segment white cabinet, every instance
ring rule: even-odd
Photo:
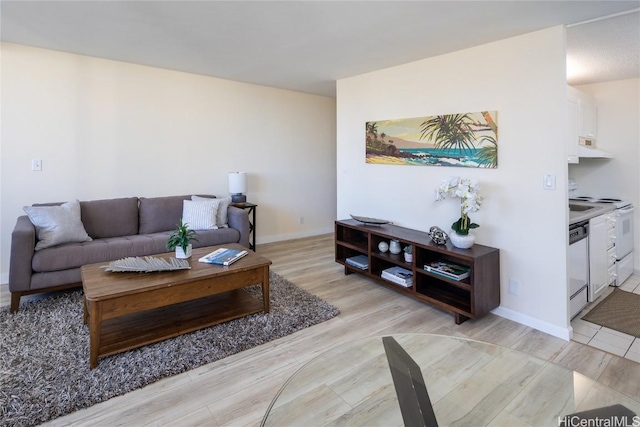
[[[568,163],[578,163],[579,157],[579,149],[578,147],[580,138],[588,140],[593,144],[597,136],[597,110],[594,97],[584,92],[578,90],[568,85],[567,90],[567,136],[566,143],[568,159]]]
[[[579,117],[579,108],[578,101],[570,98],[567,104],[568,121],[566,141],[566,147],[568,159],[568,163],[579,163],[578,144],[579,139],[578,135]]]
[[[585,138],[595,140],[597,135],[597,112],[595,100],[592,96],[582,92],[579,101],[579,136]]]
[[[589,302],[594,301],[610,283],[608,269],[609,265],[608,244],[608,234],[607,213],[596,217],[589,220],[589,237],[588,241],[589,247]]]
[[[568,102],[577,104],[578,108],[577,127],[578,137],[595,140],[597,136],[597,108],[595,98],[591,95],[569,86],[568,87]]]

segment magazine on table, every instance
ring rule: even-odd
[[[200,258],[199,262],[226,266],[230,265],[239,259],[247,255],[249,251],[243,250],[232,249],[226,248],[220,248]]]
[[[463,279],[469,277],[470,273],[470,267],[452,263],[443,261],[434,261],[424,266],[425,270],[458,281]]]

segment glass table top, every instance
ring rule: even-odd
[[[419,366],[438,425],[485,426],[558,426],[563,417],[577,412],[620,404],[640,415],[640,403],[577,372],[519,351],[496,345],[458,337],[424,334],[397,334],[391,335]],[[262,426],[322,425],[403,426],[403,419],[387,358],[381,337],[369,337],[336,346],[313,359],[298,370],[284,385],[273,400],[262,422]]]

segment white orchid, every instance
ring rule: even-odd
[[[467,235],[470,229],[479,227],[478,224],[472,223],[468,215],[471,212],[477,212],[480,208],[483,199],[479,192],[481,188],[477,180],[458,177],[452,177],[442,181],[440,186],[436,190],[436,201],[444,200],[447,196],[461,198],[461,218],[452,224],[452,229],[459,234]]]

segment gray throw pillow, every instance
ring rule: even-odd
[[[26,206],[23,208],[36,229],[38,241],[35,247],[35,251],[65,243],[90,241],[92,240],[88,235],[81,220],[81,212],[79,200],[75,200],[63,204],[59,206]]]

